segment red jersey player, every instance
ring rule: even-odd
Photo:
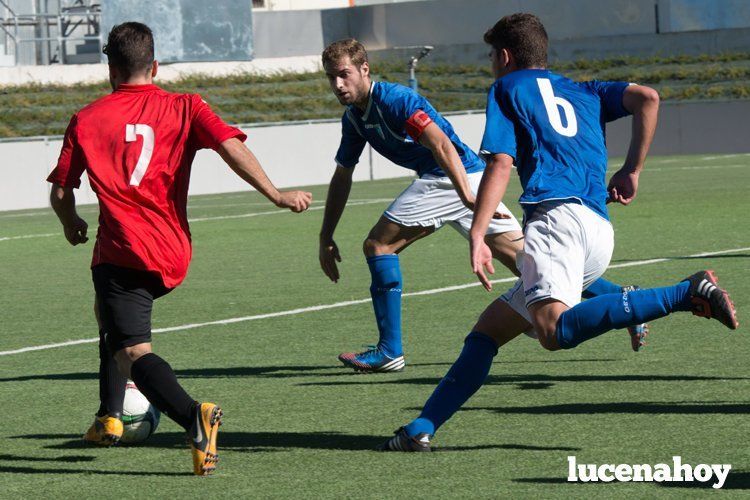
[[[151,314],[153,301],[183,282],[192,253],[186,210],[190,168],[197,149],[214,148],[236,173],[278,206],[300,213],[308,208],[312,194],[299,191],[280,192],[272,184],[252,153],[242,144],[246,137],[240,130],[224,123],[198,95],[168,93],[151,82],[157,72],[152,31],[143,24],[131,22],[113,27],[104,50],[108,57],[112,93],[91,103],[71,118],[57,165],[47,180],[52,183],[51,203],[62,224],[66,238],[73,246],[87,241],[87,224],[76,213],[73,189],[79,187],[81,175],[85,170],[100,205],[99,228],[94,249],[92,272],[96,296],[95,310],[100,330],[100,409],[84,440],[105,446],[117,443],[123,431],[121,419],[126,381],[129,376],[152,404],[188,431],[193,455],[194,474],[203,475],[213,472],[217,460],[216,437],[222,412],[214,403],[198,403],[183,390],[169,364],[151,350]]]

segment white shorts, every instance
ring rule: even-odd
[[[541,300],[554,299],[572,307],[581,302],[581,292],[603,274],[609,264],[614,246],[614,235],[611,223],[581,204],[567,202],[547,202],[539,205],[526,224],[524,230],[524,250],[517,255],[517,264],[522,276],[510,290],[500,297],[531,323],[528,306]]]
[[[413,226],[432,227],[439,228],[448,223],[467,238],[473,218],[473,212],[462,203],[452,183],[448,177],[439,177],[432,175],[427,175],[414,181],[390,205],[383,214],[386,218],[402,226],[409,227]],[[521,231],[520,224],[502,202],[497,206],[497,212],[511,214],[511,219],[492,219],[486,234],[497,234],[512,231]],[[467,174],[472,192],[476,195],[482,176],[482,172]]]

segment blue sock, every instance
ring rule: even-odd
[[[436,388],[426,403],[419,417],[404,427],[407,433],[412,437],[422,433],[433,435],[438,428],[446,421],[482,386],[489,372],[492,362],[498,351],[496,344],[490,337],[478,332],[472,332],[466,337],[464,346],[458,358]]]
[[[561,348],[566,349],[574,348],[581,343],[608,331],[655,320],[676,311],[691,311],[689,288],[689,282],[685,281],[673,286],[660,288],[644,289],[626,293],[606,294],[582,302],[562,314],[557,321],[556,333],[558,342]]]
[[[367,261],[371,274],[372,280],[370,290],[380,338],[377,347],[388,356],[394,358],[402,355],[401,324],[401,309],[402,279],[398,255],[390,254],[368,257]]]
[[[596,280],[586,289],[582,293],[582,298],[589,299],[598,296],[610,293],[622,293],[622,287],[601,277]]]

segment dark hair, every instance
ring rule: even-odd
[[[154,60],[154,43],[153,34],[150,28],[144,24],[136,22],[126,22],[113,27],[108,36],[107,42],[103,49],[103,53],[107,55],[109,64],[118,68],[130,75],[146,72],[150,69]]]
[[[359,67],[364,63],[368,61],[368,57],[365,47],[360,42],[353,38],[349,38],[336,41],[328,45],[322,53],[322,64],[325,66],[330,63],[334,63],[346,56],[350,57],[351,62],[356,66]]]
[[[527,13],[516,13],[502,18],[490,29],[484,34],[484,41],[499,51],[504,48],[512,54],[519,68],[542,67],[547,67],[548,35],[541,21],[537,16]]]

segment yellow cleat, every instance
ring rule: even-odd
[[[192,427],[189,432],[190,443],[193,458],[194,474],[201,476],[205,476],[210,474],[215,470],[218,457],[216,443],[217,439],[218,429],[221,424],[222,410],[216,405],[212,403],[201,403],[197,408],[195,420]]]
[[[83,437],[83,441],[103,446],[112,446],[117,444],[122,436],[123,432],[123,423],[119,418],[107,415],[100,417],[97,416],[91,426]]]

